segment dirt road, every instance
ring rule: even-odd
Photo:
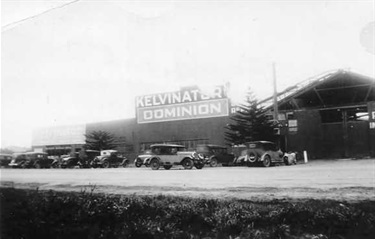
[[[201,170],[184,170],[179,167],[175,167],[170,170],[161,169],[156,171],[144,167],[140,168],[87,169],[1,169],[1,183],[2,187],[32,188],[75,191],[85,190],[89,191],[95,188],[95,192],[144,195],[159,194],[199,197],[233,198],[264,200],[289,198],[290,199],[304,199],[308,198],[345,200],[350,201],[375,199],[375,159],[349,160],[312,161],[307,164],[300,164],[293,166],[277,166],[268,168],[256,167],[220,167],[214,168],[206,167]]]

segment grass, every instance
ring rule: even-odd
[[[95,194],[94,190],[77,193],[72,193],[50,191],[22,190],[11,188],[1,188],[0,194],[1,204],[1,231],[0,238],[190,238],[312,238],[316,239],[331,238],[375,238],[375,206],[374,201],[364,201],[356,203],[350,203],[334,201],[310,200],[298,202],[289,202],[277,200],[269,202],[258,202],[239,200],[231,200],[199,199],[164,196],[128,196]]]

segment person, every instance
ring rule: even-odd
[[[154,150],[153,150],[155,154],[160,154],[160,148],[154,148]]]

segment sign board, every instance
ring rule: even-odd
[[[298,126],[297,121],[298,120],[288,120],[288,123],[289,127],[297,127]]]
[[[369,121],[369,125],[370,129],[375,129],[375,102],[369,102],[368,105]]]
[[[45,128],[41,128],[34,130],[32,137],[32,145],[35,146],[59,145],[84,144],[85,143],[86,125],[73,125],[71,126],[61,126]]]
[[[211,93],[204,93],[197,88],[196,87],[175,92],[163,93],[136,97],[136,104],[137,120],[138,124],[147,123],[173,121],[180,120],[229,116],[229,101],[226,96],[223,85],[214,88]]]

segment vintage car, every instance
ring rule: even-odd
[[[230,165],[233,162],[234,158],[234,154],[228,153],[227,147],[218,145],[210,144],[199,144],[201,145],[197,145],[196,150],[197,153],[202,155],[205,159],[205,163],[210,165],[211,167],[215,167],[219,164],[221,164],[224,166]]]
[[[91,166],[95,168],[101,167],[102,168],[107,168],[114,167],[116,168],[120,166],[125,167],[129,164],[129,160],[127,158],[120,155],[117,150],[102,150],[100,156],[96,156],[91,162]]]
[[[8,154],[0,154],[0,166],[3,167],[7,167],[11,161],[12,159],[12,155]]]
[[[74,167],[83,168],[89,168],[92,161],[96,156],[100,155],[100,151],[94,150],[81,150],[80,152],[76,152],[71,154],[68,156],[62,156],[61,158],[60,167],[63,168],[76,168]]]
[[[268,141],[253,141],[255,142],[250,142],[246,143],[247,149],[244,150],[246,151],[241,153],[245,156],[244,160],[247,162],[248,166],[257,165],[261,165],[265,167],[269,167],[273,164],[280,163],[284,163],[284,161],[289,159],[284,157],[284,153],[279,149],[275,143]]]
[[[140,166],[144,165],[144,161],[152,156],[152,154],[151,150],[147,150],[143,152],[139,155],[138,155],[134,161],[135,166],[138,167],[142,167]]]
[[[173,165],[182,165],[186,169],[192,169],[194,165],[198,169],[202,169],[205,163],[203,157],[199,156],[197,152],[193,151],[185,151],[185,147],[181,145],[171,144],[155,144],[150,146],[150,154],[144,155],[140,155],[136,158],[144,159],[144,164],[154,170],[158,170],[161,166],[167,170],[171,169]]]
[[[53,160],[48,158],[48,154],[47,153],[37,152],[29,152],[25,153],[21,153],[13,154],[13,158],[12,160],[9,164],[10,167],[17,168],[50,168]]]

